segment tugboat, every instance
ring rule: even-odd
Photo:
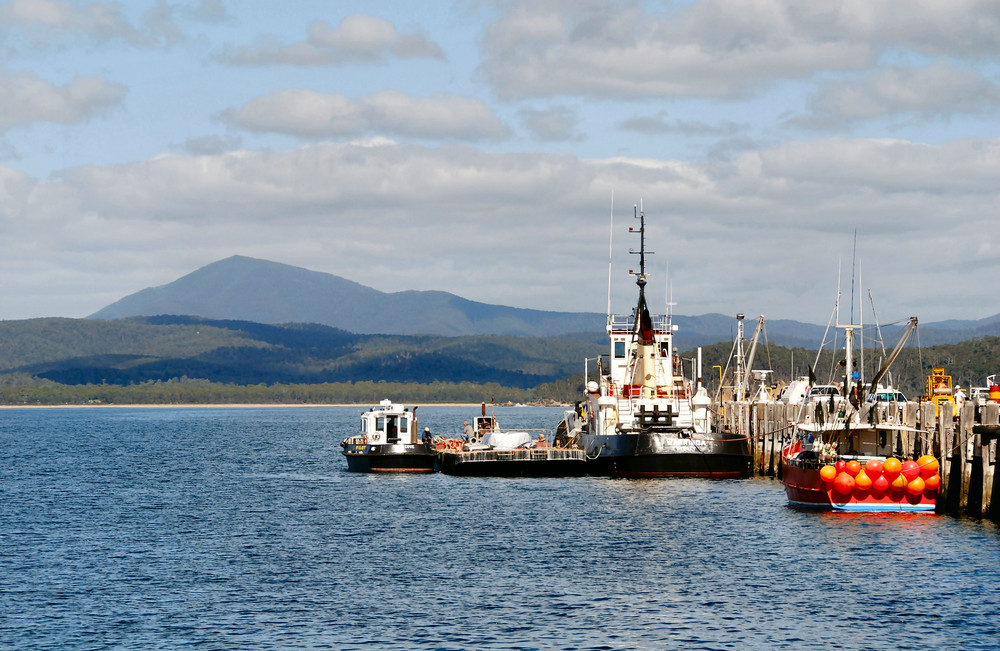
[[[384,399],[379,405],[361,414],[361,434],[342,440],[342,454],[346,457],[349,471],[381,473],[430,473],[434,471],[436,455],[434,448],[429,440],[418,438],[418,425],[415,406],[410,412],[405,406],[392,403],[390,399]]]
[[[442,439],[437,442],[438,462],[441,471],[446,474],[466,476],[521,477],[559,477],[582,476],[588,473],[584,450],[568,445],[563,439],[547,440],[544,433],[538,433],[537,438],[528,431],[500,430],[493,412],[489,416],[483,403],[482,415],[474,418],[468,442],[461,438]]]
[[[640,235],[639,263],[639,272],[629,272],[637,278],[638,302],[632,315],[608,315],[607,329],[611,348],[607,369],[598,358],[598,380],[586,382],[586,399],[579,409],[567,412],[560,427],[586,451],[591,474],[604,474],[622,477],[682,477],[741,478],[751,475],[751,456],[748,441],[738,434],[718,431],[713,427],[709,410],[711,399],[700,381],[696,384],[684,378],[681,360],[673,347],[674,326],[669,315],[651,316],[645,295],[647,281],[644,212],[638,211],[639,229],[628,229]]]
[[[941,484],[940,463],[932,454],[925,454],[916,459],[907,459],[894,448],[895,432],[916,431],[904,425],[900,418],[901,407],[894,399],[886,402],[875,400],[861,402],[858,397],[865,394],[855,372],[852,351],[855,326],[837,326],[845,328],[844,396],[834,384],[837,395],[811,402],[807,400],[802,403],[796,421],[792,425],[796,433],[793,442],[781,451],[781,478],[789,504],[795,507],[848,512],[934,512]],[[917,317],[912,317],[908,328],[869,386],[876,388],[917,324]]]

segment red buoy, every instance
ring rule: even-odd
[[[843,495],[850,495],[854,488],[855,484],[854,478],[846,472],[842,472],[836,476],[834,483],[834,489],[839,493]]]
[[[864,471],[873,481],[882,475],[882,462],[876,459],[870,459],[865,465]]]
[[[911,482],[920,475],[920,467],[915,460],[907,460],[901,463],[901,472],[908,482]]]
[[[882,465],[882,471],[889,481],[892,482],[900,472],[901,468],[901,464],[900,460],[894,457],[890,457],[885,460]]]
[[[920,467],[920,474],[925,480],[929,477],[937,473],[939,469],[939,463],[933,455],[928,454],[920,457],[917,462]]]

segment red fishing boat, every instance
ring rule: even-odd
[[[781,457],[781,478],[790,506],[845,511],[934,512],[941,483],[938,459],[927,453],[914,460],[905,458],[897,448],[897,433],[912,430],[899,421],[900,406],[894,402],[873,401],[862,403],[858,397],[866,394],[853,371],[852,346],[855,325],[845,327],[846,355],[842,395],[825,395],[813,401],[807,397],[800,405],[798,421],[793,424],[796,435],[792,443],[783,449]],[[914,316],[907,330],[871,383],[872,393],[918,323]]]
[[[829,510],[863,512],[934,512],[941,482],[938,459],[930,455],[925,455],[916,460],[901,460],[895,456],[839,455],[826,444],[799,440],[784,449],[782,456],[782,480],[790,506]]]

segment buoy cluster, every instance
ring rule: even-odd
[[[824,465],[820,470],[820,476],[828,487],[832,487],[835,492],[847,497],[853,493],[872,494],[877,497],[888,495],[898,499],[905,494],[915,497],[927,494],[934,496],[940,488],[941,480],[938,460],[931,455],[924,455],[915,461],[911,460],[901,461],[894,457],[887,458],[884,462],[874,459],[867,461],[863,467],[858,460],[846,461],[842,459],[831,465]]]

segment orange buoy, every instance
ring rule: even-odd
[[[904,475],[898,474],[893,480],[890,485],[893,490],[901,491],[907,487],[908,482]]]
[[[993,402],[1000,402],[1000,385],[991,385],[989,393],[989,400]]]
[[[925,479],[939,472],[939,463],[933,455],[928,454],[920,457],[917,461],[920,468],[920,475]]]
[[[855,478],[855,486],[858,490],[863,491],[867,491],[872,487],[873,483],[872,479],[862,470]]]
[[[861,465],[859,461],[855,460],[849,460],[846,465],[845,472],[854,477],[858,475],[861,470]]]
[[[925,483],[923,479],[919,476],[910,481],[907,485],[906,489],[909,494],[914,495],[919,495],[923,493],[925,488]]]
[[[907,460],[901,463],[901,472],[908,482],[919,476],[920,472],[920,467],[915,460]]]
[[[864,471],[873,481],[882,475],[883,469],[882,462],[876,459],[870,459],[865,465]]]
[[[940,474],[936,473],[925,479],[925,487],[927,491],[936,491],[940,489],[941,482],[941,478]]]
[[[885,460],[882,465],[882,471],[889,481],[892,482],[900,472],[901,468],[901,464],[900,460],[894,457],[890,457]]]
[[[820,476],[823,481],[827,483],[833,482],[836,478],[837,474],[836,468],[832,465],[824,465],[820,470]]]
[[[834,489],[839,493],[843,495],[848,495],[853,491],[855,484],[854,478],[846,472],[842,472],[836,476],[834,483]]]

